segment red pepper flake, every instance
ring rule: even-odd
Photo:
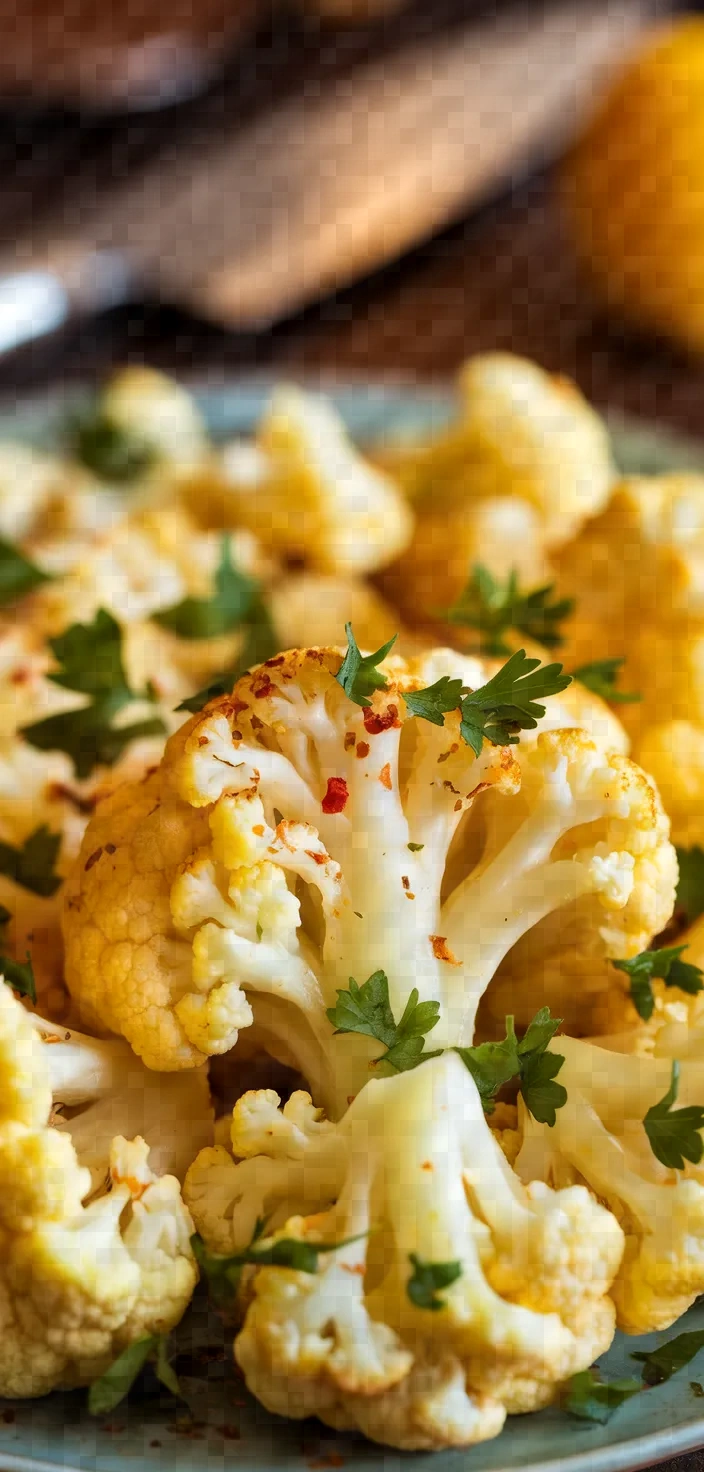
[[[265,828],[263,824],[258,824],[253,826],[252,831],[255,835],[263,837],[265,833]]]
[[[253,685],[252,691],[256,699],[261,699],[266,698],[276,693],[276,686],[270,681],[268,675],[264,674],[259,677],[256,685]]]
[[[84,866],[84,872],[88,872],[99,860],[103,853],[103,848],[100,847],[89,857]]]
[[[10,678],[12,685],[21,685],[27,683],[31,677],[31,671],[29,667],[21,666],[14,669],[11,673]]]
[[[327,854],[318,851],[306,850],[305,852],[307,856],[319,866],[324,866],[327,861]]]
[[[217,1428],[224,1439],[231,1440],[241,1440],[241,1433],[238,1427],[232,1423],[225,1423]]]
[[[391,791],[392,789],[392,782],[390,766],[388,762],[380,771],[378,780],[385,789]]]
[[[356,755],[358,759],[364,759],[369,756],[370,748],[369,743],[360,741],[356,747]]]
[[[327,782],[327,789],[321,805],[323,813],[329,815],[342,813],[350,796],[345,779],[340,777],[330,777]]]
[[[105,848],[105,852],[109,855],[113,855],[117,850],[116,845],[111,843],[106,843]]]
[[[461,799],[458,799],[454,805],[453,810],[456,813],[461,811],[463,806]]]
[[[340,1265],[342,1269],[350,1274],[364,1277],[366,1269],[363,1263],[353,1264],[341,1263]]]
[[[345,733],[344,742],[344,749],[347,751],[352,749],[355,745],[356,738],[354,732],[350,731]]]
[[[286,658],[285,654],[281,654],[268,659],[265,663],[267,668],[277,667],[283,664]]]
[[[454,795],[459,796],[459,790],[448,780],[443,781],[443,788],[453,793]]]
[[[369,734],[376,735],[393,728],[400,727],[401,723],[398,717],[398,708],[395,704],[391,704],[382,712],[377,712],[370,707],[365,708],[363,712],[363,720],[365,728]]]
[[[206,747],[209,743],[209,738],[205,736],[200,736],[197,743],[199,748]]]
[[[433,1171],[434,1167],[431,1161],[425,1161],[421,1164],[420,1168],[425,1171]]]
[[[410,886],[410,881],[408,875],[402,875],[402,885],[405,890],[409,890]]]
[[[410,891],[406,891],[405,896],[408,900],[414,900],[415,898],[415,893]]]
[[[453,965],[458,966],[462,964],[455,957],[448,945],[446,937],[435,935],[429,936],[435,958]]]

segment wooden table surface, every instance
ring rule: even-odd
[[[531,356],[548,368],[570,374],[597,405],[623,409],[704,437],[704,366],[654,342],[641,342],[603,320],[578,279],[562,233],[549,174],[520,185],[477,218],[456,227],[393,268],[261,339],[239,339],[165,308],[148,307],[117,311],[71,334],[23,351],[0,366],[0,395],[14,395],[71,380],[92,380],[125,361],[145,361],[180,374],[221,380],[226,374],[250,368],[293,374],[298,371],[434,379],[450,377],[468,354],[499,348]],[[660,1464],[660,1472],[704,1472],[704,1451]]]

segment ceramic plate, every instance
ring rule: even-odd
[[[219,1324],[199,1298],[175,1340],[192,1361],[182,1380],[193,1412],[189,1419],[156,1387],[103,1421],[90,1419],[85,1410],[85,1392],[58,1394],[37,1402],[0,1403],[0,1472],[47,1472],[58,1467],[79,1472],[163,1472],[254,1472],[301,1472],[344,1467],[345,1472],[394,1472],[404,1464],[425,1472],[627,1472],[704,1445],[704,1404],[690,1386],[704,1379],[704,1351],[668,1383],[630,1400],[604,1427],[579,1422],[555,1407],[531,1416],[510,1418],[500,1438],[472,1449],[437,1454],[402,1454],[326,1430],[318,1422],[291,1423],[269,1415],[251,1400],[232,1369],[228,1343]],[[326,387],[357,437],[369,440],[425,433],[440,427],[452,414],[452,399],[445,390],[359,385]],[[615,452],[623,470],[649,472],[685,467],[704,469],[704,449],[660,431],[618,420],[612,422]],[[265,380],[249,379],[220,388],[203,388],[197,395],[214,434],[221,437],[249,430],[259,417],[269,389]],[[68,409],[80,401],[80,393],[0,409],[0,438],[11,434],[35,443],[52,444]],[[629,1355],[672,1336],[672,1332],[629,1340],[620,1334],[600,1364],[606,1379],[636,1374]],[[704,1330],[704,1299],[676,1327]]]

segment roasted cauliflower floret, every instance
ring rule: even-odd
[[[421,511],[427,500],[431,509],[439,494],[448,506],[498,497],[518,497],[536,508],[541,518],[546,545],[554,546],[575,534],[584,519],[602,510],[615,475],[606,427],[575,387],[565,379],[552,377],[532,362],[509,354],[495,353],[471,358],[461,372],[459,384],[460,406],[457,420],[434,440],[418,448],[401,449],[387,461]]]
[[[613,1051],[592,1043],[561,1036],[550,1046],[566,1058],[558,1076],[567,1091],[567,1103],[558,1110],[554,1129],[540,1125],[519,1105],[524,1139],[514,1167],[524,1181],[540,1179],[553,1186],[580,1179],[617,1215],[627,1239],[622,1264],[611,1289],[620,1328],[635,1335],[669,1327],[704,1290],[704,1172],[701,1165],[686,1165],[684,1170],[668,1169],[654,1154],[642,1123],[648,1110],[664,1098],[671,1085],[672,1057],[664,1054],[660,1045],[656,1058]],[[677,1108],[701,1104],[704,1093],[704,1051],[700,1034],[698,1056],[681,1062]]]
[[[91,822],[66,892],[64,919],[67,983],[88,1021],[123,1034],[152,1068],[182,1068],[229,1049],[254,1018],[276,1056],[300,1069],[331,1114],[339,1115],[367,1078],[375,1045],[364,1037],[332,1037],[327,1013],[352,975],[360,985],[376,969],[388,975],[392,1014],[401,1017],[412,989],[441,1007],[434,1045],[470,1044],[478,1005],[500,966],[525,935],[554,913],[551,956],[569,968],[573,936],[581,948],[587,935],[602,987],[605,956],[638,952],[670,916],[674,897],[675,859],[654,789],[626,757],[606,756],[583,732],[548,732],[523,748],[484,746],[478,758],[461,737],[459,710],[445,715],[443,726],[414,717],[405,701],[443,661],[387,662],[387,684],[365,709],[351,701],[335,677],[341,665],[340,651],[312,649],[279,655],[238,682],[231,696],[214,701],[172,738],[160,768],[141,785],[126,786],[101,806]],[[512,969],[510,1011],[534,1013],[550,983],[536,954],[527,970]]]
[[[6,987],[0,987],[0,1300],[4,1333],[0,1350],[0,1395],[11,1397],[40,1396],[57,1387],[85,1384],[101,1374],[126,1345],[145,1334],[167,1332],[179,1321],[191,1298],[197,1275],[190,1245],[192,1224],[174,1176],[155,1177],[148,1164],[148,1148],[143,1140],[115,1139],[109,1152],[110,1191],[83,1205],[92,1185],[90,1170],[80,1165],[70,1135],[49,1127],[52,1092],[49,1062],[52,1049],[43,1042],[31,1019]]]
[[[245,454],[225,452],[224,464],[229,480],[229,516],[233,523],[251,528],[267,546],[303,556],[309,566],[320,572],[353,576],[373,571],[387,564],[405,548],[412,536],[413,516],[394,482],[362,457],[351,444],[342,422],[331,405],[318,397],[291,386],[277,389],[259,427],[257,447],[245,447]]]
[[[686,719],[669,720],[646,728],[637,744],[637,758],[645,770],[652,775],[662,796],[663,802],[671,821],[673,842],[685,848],[704,844],[704,711],[701,725]]]
[[[298,1418],[313,1414],[334,1426],[359,1429],[373,1439],[409,1450],[471,1444],[498,1434],[507,1411],[526,1411],[549,1403],[560,1380],[590,1363],[612,1341],[614,1313],[607,1293],[620,1262],[624,1240],[616,1219],[579,1186],[555,1193],[541,1184],[522,1188],[490,1132],[474,1082],[456,1053],[448,1053],[411,1073],[368,1083],[337,1127],[322,1120],[306,1095],[296,1095],[281,1112],[276,1095],[247,1095],[234,1109],[232,1138],[239,1165],[222,1153],[204,1153],[190,1170],[185,1189],[199,1230],[211,1248],[231,1253],[249,1244],[256,1215],[267,1215],[269,1233],[329,1245],[314,1274],[274,1266],[256,1269],[252,1301],[234,1349],[250,1389],[271,1410]],[[432,1263],[452,1268],[433,1309],[418,1277]]]

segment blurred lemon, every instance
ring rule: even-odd
[[[563,177],[563,192],[578,252],[602,296],[636,323],[654,329],[697,351],[704,351],[704,18],[688,17],[654,34],[613,86],[569,158]]]

